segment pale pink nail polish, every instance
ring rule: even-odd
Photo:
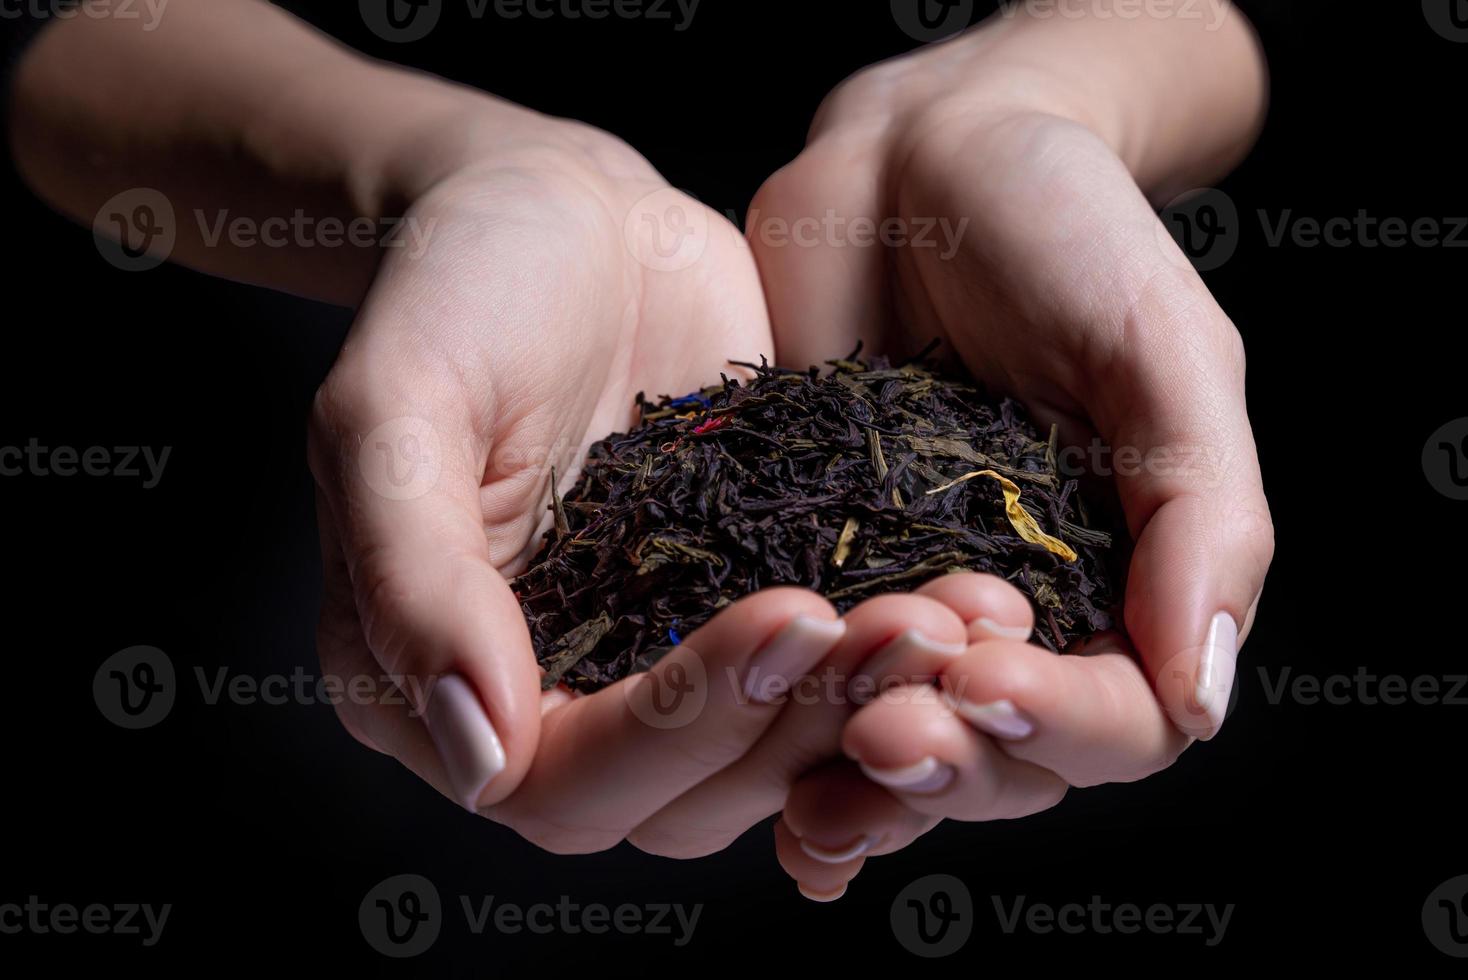
[[[917,629],[908,629],[883,645],[853,676],[850,688],[851,695],[859,701],[868,699],[882,690],[884,686],[897,680],[908,683],[923,683],[931,680],[944,662],[962,654],[968,649],[964,643],[942,643],[931,639]],[[897,677],[897,666],[907,661],[914,666],[927,665],[930,673],[915,673],[906,677]]]
[[[971,632],[997,639],[1003,639],[1021,641],[1028,641],[1033,633],[1032,629],[1028,627],[1005,626],[987,617],[980,617],[971,624]]]
[[[955,773],[953,767],[939,761],[936,757],[929,756],[912,765],[898,768],[884,769],[872,767],[863,762],[859,765],[869,779],[879,784],[901,792],[918,794],[935,793],[947,787],[953,780]]]
[[[446,770],[458,802],[471,811],[477,810],[479,797],[485,788],[507,765],[503,746],[474,689],[456,673],[439,678],[431,690],[423,715],[424,721]]]
[[[1225,719],[1236,673],[1238,649],[1238,630],[1232,614],[1220,611],[1212,620],[1199,659],[1195,696],[1197,706],[1206,713],[1209,731],[1198,735],[1205,740],[1217,734]]]
[[[995,737],[1007,740],[1022,740],[1032,734],[1035,728],[1033,722],[1008,699],[978,704],[962,700],[949,699],[955,713],[977,729]]]
[[[744,696],[751,701],[768,703],[783,696],[795,680],[816,666],[846,632],[845,620],[824,620],[802,614],[795,617],[772,638],[751,660],[745,680]]]
[[[824,863],[837,864],[852,860],[865,854],[877,842],[873,835],[865,835],[853,843],[842,848],[826,848],[806,839],[801,839],[799,843],[803,852],[814,859]]]

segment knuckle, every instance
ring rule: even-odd
[[[1016,704],[1033,706],[1046,703],[1051,695],[1050,686],[1034,659],[1036,648],[1017,641],[1002,640],[982,643],[960,658],[945,675],[945,684],[953,695],[967,701],[979,700],[984,703],[1008,699]]]

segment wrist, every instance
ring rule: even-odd
[[[1215,179],[1238,162],[1251,146],[1263,121],[1268,73],[1251,25],[1227,0],[1203,0],[1191,13],[1144,16],[1113,0],[1054,0],[1050,3],[1013,5],[961,36],[870,68],[843,85],[822,108],[812,129],[812,138],[859,127],[885,136],[889,150],[901,154],[904,139],[961,120],[995,119],[1014,114],[1045,114],[1074,122],[1092,131],[1124,161],[1139,184],[1155,198]]]

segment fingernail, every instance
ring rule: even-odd
[[[828,892],[822,892],[814,890],[801,883],[796,883],[800,894],[810,900],[823,903],[836,901],[846,894],[847,887],[843,885],[839,890]]]
[[[977,704],[949,697],[950,706],[955,713],[979,730],[996,737],[1008,740],[1018,740],[1028,737],[1035,729],[1034,723],[1007,698],[987,703]]]
[[[1032,629],[1028,627],[1002,625],[987,617],[980,617],[971,624],[970,631],[979,633],[981,637],[986,634],[990,638],[1024,641],[1028,641],[1033,633]]]
[[[845,620],[822,620],[803,614],[795,617],[784,627],[752,658],[746,678],[744,694],[750,700],[767,704],[784,695],[793,681],[813,668],[840,639],[847,629]]]
[[[860,766],[869,779],[887,787],[909,793],[934,793],[946,787],[954,777],[954,768],[942,763],[935,757],[929,756],[919,762],[909,766],[891,769],[879,769],[862,762]]]
[[[459,802],[472,811],[477,810],[479,797],[485,787],[506,767],[506,756],[502,744],[475,691],[456,673],[439,678],[429,696],[423,717]]]
[[[1238,635],[1237,626],[1231,614],[1222,611],[1213,618],[1201,653],[1196,682],[1195,702],[1207,715],[1210,730],[1198,736],[1205,741],[1216,735],[1225,719],[1235,676],[1238,650]]]
[[[872,835],[865,835],[852,844],[840,849],[828,849],[805,839],[800,840],[800,847],[806,854],[814,859],[825,863],[838,864],[852,860],[866,853],[875,843],[876,837]]]
[[[915,660],[919,664],[951,659],[967,651],[967,643],[943,643],[931,639],[917,629],[908,629],[886,643],[862,666],[853,679],[862,678],[870,682],[872,687],[879,689],[887,677],[894,674],[897,665],[906,660]],[[931,680],[932,674],[902,678],[912,684]],[[861,689],[861,685],[853,685],[853,696]]]

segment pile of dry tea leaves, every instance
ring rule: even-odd
[[[757,372],[747,384],[731,379],[696,394],[649,403],[639,394],[640,425],[593,445],[580,479],[566,497],[552,496],[555,524],[532,568],[514,581],[549,688],[560,681],[577,690],[596,690],[646,666],[726,605],[763,587],[784,584],[818,589],[841,611],[882,592],[911,590],[937,575],[966,570],[1002,575],[1030,597],[1037,611],[1036,638],[1056,651],[1078,638],[1111,628],[1118,595],[1108,533],[1094,529],[1074,483],[1056,475],[1054,438],[1040,440],[1015,401],[987,399],[973,383],[938,375],[924,359],[894,367],[880,357],[858,362],[859,351],[826,373],[740,364]]]

